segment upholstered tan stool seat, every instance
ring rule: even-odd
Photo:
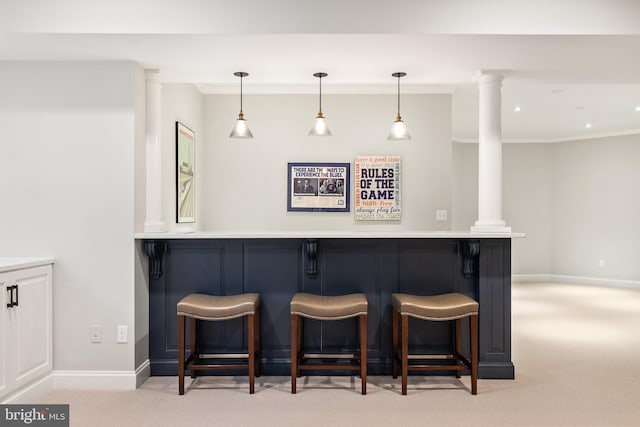
[[[184,395],[184,381],[185,369],[189,369],[193,378],[197,370],[248,369],[250,389],[250,394],[254,393],[255,376],[259,376],[260,362],[259,325],[259,314],[260,296],[256,293],[250,293],[226,296],[218,296],[195,293],[186,296],[177,303],[178,331],[178,358],[179,394]],[[202,354],[197,351],[196,332],[197,320],[208,321],[221,321],[247,316],[247,353],[237,354],[220,353],[212,354]],[[185,360],[185,321],[186,317],[190,318],[190,356]],[[214,364],[208,363],[202,363],[204,359],[247,359],[246,363],[239,363],[235,364],[225,363]]]
[[[393,378],[397,378],[397,367],[399,363],[402,368],[402,394],[407,395],[407,379],[409,370],[416,370],[441,371],[452,370],[456,371],[456,377],[460,378],[460,371],[468,369],[471,371],[471,394],[477,394],[478,336],[478,314],[479,306],[478,302],[469,297],[459,293],[452,293],[430,296],[420,296],[398,293],[394,293],[392,297]],[[453,354],[443,355],[425,355],[409,354],[408,337],[409,317],[431,321],[448,321],[455,320],[455,349]],[[470,318],[470,361],[461,354],[461,320],[464,316]],[[443,358],[452,360],[456,364],[434,364],[434,359],[442,360]],[[416,360],[431,360],[432,364],[409,364],[409,359]],[[398,331],[399,323],[401,335],[399,340]]]
[[[296,380],[302,370],[331,370],[340,369],[360,371],[361,381],[361,394],[366,395],[367,360],[366,356],[367,340],[367,324],[368,302],[365,295],[360,293],[336,296],[324,296],[305,293],[296,293],[290,302],[291,318],[291,393],[296,394]],[[348,355],[344,354],[304,354],[302,346],[303,340],[302,321],[304,317],[317,320],[341,320],[355,317],[359,317],[359,333],[360,349],[359,354]],[[339,362],[327,364],[307,363],[311,358],[322,359],[336,359],[342,361],[346,360],[351,363]]]

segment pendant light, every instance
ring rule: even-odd
[[[325,122],[325,118],[323,115],[321,103],[321,93],[322,95],[321,86],[321,79],[329,74],[321,72],[312,74],[319,79],[319,111],[316,117],[315,123],[307,135],[312,136],[332,136],[332,134]]]
[[[398,92],[397,96],[398,108],[396,119],[393,124],[390,132],[387,138],[389,140],[411,140],[411,137],[408,132],[406,126],[401,117],[400,112],[400,78],[406,76],[406,73],[402,72],[397,72],[392,74],[392,76],[398,78]]]
[[[231,138],[236,138],[249,139],[254,138],[248,126],[244,117],[242,106],[242,84],[243,78],[249,75],[247,72],[235,72],[234,75],[240,78],[240,112],[236,123],[229,136]]]

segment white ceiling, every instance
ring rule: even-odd
[[[244,80],[246,93],[315,93],[318,84],[312,73],[323,70],[330,75],[322,81],[324,93],[395,93],[397,83],[390,73],[403,70],[408,75],[401,81],[403,93],[453,93],[453,134],[456,140],[471,141],[477,138],[477,89],[472,80],[479,70],[494,71],[503,75],[503,140],[551,142],[640,132],[640,52],[640,3],[629,0],[567,0],[543,12],[547,0],[532,2],[512,0],[508,9],[499,0],[400,0],[396,3],[354,0],[350,3],[277,0],[268,3],[245,0],[243,14],[238,13],[239,2],[182,0],[180,12],[161,1],[138,0],[143,7],[123,13],[119,0],[108,2],[113,6],[91,9],[81,0],[59,0],[55,9],[45,0],[11,3],[0,19],[0,60],[134,60],[146,68],[158,68],[163,82],[192,82],[204,93],[235,93],[239,82],[232,72],[245,70],[251,74]],[[395,33],[383,17],[407,22]],[[41,7],[30,9],[12,4],[39,3]],[[468,13],[449,14],[455,4]],[[601,5],[618,6],[617,15]],[[197,11],[204,11],[216,19],[207,20]],[[250,9],[261,13],[245,16]],[[522,107],[520,112],[512,111],[516,105]]]

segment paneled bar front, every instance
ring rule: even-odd
[[[479,378],[514,379],[514,366],[511,360],[511,245],[512,233],[421,232],[379,233],[350,232],[338,233],[283,232],[252,234],[197,233],[189,234],[145,233],[135,237],[144,241],[144,249],[149,258],[149,328],[151,375],[177,375],[178,359],[176,304],[185,295],[196,292],[217,295],[228,295],[250,292],[261,293],[261,317],[262,370],[265,375],[288,375],[290,371],[290,327],[289,302],[296,292],[331,295],[363,292],[369,301],[367,352],[370,375],[391,375],[392,360],[391,294],[398,292],[425,296],[457,291],[479,301]],[[307,321],[304,326],[311,333],[305,334],[304,349],[352,353],[358,346],[357,322],[352,319],[335,322]],[[198,340],[207,351],[236,351],[246,346],[246,329],[242,318],[230,322],[206,324],[198,332]],[[410,344],[426,353],[445,353],[454,343],[454,331],[449,323],[417,322],[411,329]]]

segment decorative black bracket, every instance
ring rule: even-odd
[[[479,254],[480,250],[479,240],[463,240],[462,243],[463,263],[463,267],[462,272],[465,278],[469,279],[475,274],[474,269],[475,261]]]
[[[149,258],[149,267],[150,275],[152,279],[159,279],[162,275],[162,258],[166,250],[167,245],[165,241],[159,240],[146,240],[144,244],[145,252]]]
[[[312,278],[317,275],[317,239],[306,239],[305,242],[307,258],[307,266],[306,273],[308,277]]]

